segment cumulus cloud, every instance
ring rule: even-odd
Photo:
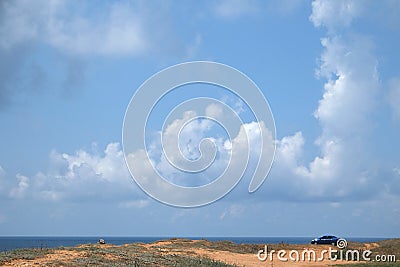
[[[52,169],[46,174],[40,173],[35,176],[36,190],[40,197],[49,198],[55,200],[67,198],[88,200],[92,199],[112,199],[119,195],[122,199],[131,197],[135,198],[135,186],[126,168],[122,151],[118,143],[109,143],[103,153],[94,152],[90,153],[84,150],[80,150],[70,156],[70,154],[53,152],[51,153]]]
[[[371,129],[370,118],[375,108],[380,85],[377,69],[378,63],[373,51],[373,45],[368,37],[354,34],[349,37],[343,37],[332,33],[327,37],[322,39],[321,43],[325,50],[320,57],[321,62],[318,74],[327,80],[324,86],[324,93],[314,114],[322,128],[322,134],[316,142],[321,148],[322,155],[316,158],[310,163],[308,171],[303,174],[312,177],[324,177],[328,175],[339,178],[349,176],[353,177],[352,181],[357,181],[366,163],[363,157],[366,152],[367,143],[366,139]],[[313,4],[313,12],[311,16],[316,26],[323,25],[328,28],[336,26],[348,27],[352,20],[358,16],[359,12],[358,2],[339,1],[322,4],[316,0]],[[361,162],[361,166],[356,166]]]
[[[276,154],[276,158],[279,159],[278,162],[286,166],[293,167],[297,166],[300,162],[298,161],[300,160],[302,155],[301,155],[303,148],[304,144],[304,140],[303,136],[301,132],[297,132],[292,136],[286,136],[282,138],[282,139],[278,141],[278,148]]]
[[[370,166],[369,136],[371,129],[371,118],[380,95],[380,80],[378,70],[378,57],[374,51],[373,37],[353,33],[339,34],[340,30],[350,27],[357,19],[366,14],[361,1],[327,1],[317,0],[312,3],[312,12],[310,19],[315,27],[324,27],[329,31],[321,41],[323,51],[320,57],[317,76],[325,80],[323,94],[314,113],[321,127],[322,133],[315,142],[321,152],[308,162],[304,159],[305,139],[301,131],[277,141],[276,161],[270,181],[275,186],[284,185],[282,189],[276,191],[283,195],[310,199],[321,198],[333,198],[368,197],[366,192],[376,192],[390,186],[399,176],[394,167],[383,187],[379,180],[379,171]],[[60,1],[44,2],[4,1],[1,5],[0,34],[9,38],[0,40],[1,53],[15,49],[27,41],[36,40],[70,54],[121,55],[136,55],[146,51],[153,41],[145,32],[146,18],[138,15],[135,7],[125,2],[113,4],[95,19],[85,15],[85,4],[79,4],[83,11],[72,12],[68,2]],[[103,153],[80,150],[73,154],[52,152],[51,157],[51,169],[29,177],[17,174],[13,187],[8,188],[8,197],[26,197],[30,191],[34,197],[56,201],[69,198],[86,199],[108,196],[118,192],[128,197],[137,188],[130,180],[119,144],[111,142]],[[233,143],[244,144],[244,134],[250,139],[252,149],[260,146],[260,136],[254,123],[245,123],[230,141],[224,137],[212,139],[220,156],[209,171],[197,177],[197,181],[191,185],[208,182],[224,169],[229,159]],[[199,157],[198,145],[212,125],[207,121],[194,121],[179,133],[185,119],[170,123],[163,134],[166,138],[180,134],[181,140],[181,151],[170,149],[177,153],[181,152],[190,159]],[[157,169],[178,184],[188,182],[185,175],[177,172],[160,152],[160,143],[154,143],[149,153],[153,157]],[[252,2],[220,1],[217,10],[220,16],[235,17],[252,11]],[[400,83],[394,79],[390,84],[389,100],[395,116],[399,116]],[[213,105],[206,108],[206,114],[213,117],[222,116],[220,107]],[[140,207],[146,204],[141,200],[123,201],[121,207]],[[147,156],[142,150],[132,156],[136,162],[144,162]],[[149,174],[149,165],[143,164],[138,173],[145,176]],[[243,103],[239,102],[234,109],[241,113]],[[93,39],[100,44],[92,48],[89,44]],[[0,88],[0,101],[7,92]],[[122,34],[125,42],[115,41]],[[4,191],[5,185],[0,183],[0,190]],[[0,62],[0,69],[3,73],[3,66]],[[250,156],[257,153],[251,150]],[[250,165],[257,162],[250,160]],[[194,116],[189,112],[186,116]],[[0,81],[3,88],[5,83]]]
[[[207,119],[200,119],[190,120],[198,115],[195,111],[188,110],[183,113],[181,118],[177,118],[170,123],[161,134],[163,138],[162,143],[158,143],[154,139],[149,152],[152,157],[156,169],[168,180],[176,184],[187,186],[198,186],[206,184],[212,181],[221,175],[229,163],[231,156],[231,146],[226,143],[231,142],[241,143],[235,140],[239,137],[234,137],[231,141],[225,132],[216,135],[216,129],[217,125],[214,121]],[[218,104],[210,104],[205,109],[205,114],[210,117],[216,119],[220,118],[224,116],[222,107]],[[177,168],[178,166],[185,170],[191,170],[195,160],[200,159],[201,156],[205,163],[209,162],[211,165],[205,165],[206,169],[202,172],[190,174]],[[213,143],[213,147],[201,154],[200,147],[202,142],[207,139]],[[215,148],[216,156],[214,161],[212,155]],[[180,143],[178,149],[175,139]],[[168,157],[163,153],[168,152]],[[246,136],[242,138],[247,141]],[[241,139],[243,134],[239,134]]]
[[[8,179],[8,183],[3,186],[3,193],[6,193],[8,198],[17,199],[28,198],[41,201],[111,201],[119,203],[119,206],[123,208],[140,208],[146,205],[147,197],[138,195],[139,190],[130,176],[125,164],[123,153],[118,143],[109,143],[103,153],[100,153],[95,150],[90,152],[83,150],[78,150],[74,154],[60,153],[53,151],[50,155],[50,166],[48,170],[44,172],[42,171],[30,177],[19,174],[16,175],[15,179]]]
[[[326,26],[330,30],[339,27],[348,26],[351,24],[352,20],[359,16],[362,10],[362,1],[352,0],[349,1],[347,0],[329,1],[325,0],[317,0],[312,2],[312,13],[310,19],[316,27],[322,26]]]
[[[273,134],[263,122],[246,122],[231,128],[232,120],[219,120],[220,124],[229,129],[229,135],[219,135],[212,126],[218,125],[212,120],[203,117],[193,110],[185,110],[175,120],[168,122],[163,131],[158,134],[162,136],[162,143],[158,142],[159,138],[149,142],[148,151],[140,149],[131,151],[127,160],[134,173],[133,175],[140,178],[140,183],[150,191],[159,196],[168,192],[179,202],[186,201],[185,203],[196,203],[205,198],[200,191],[195,195],[178,194],[175,189],[164,182],[159,176],[176,185],[188,187],[197,187],[216,182],[207,190],[207,198],[220,197],[240,179],[246,180],[246,188],[242,191],[246,193],[250,190],[254,191],[264,179],[267,173],[268,163],[271,159],[274,152]],[[204,107],[204,113],[219,116],[223,118],[230,114],[225,114],[225,110],[217,106],[221,104],[211,104]],[[213,143],[212,149],[204,149],[205,139]],[[203,159],[207,158],[205,168],[201,165],[200,172],[197,161]],[[180,147],[179,147],[174,139],[179,139]],[[198,115],[202,119],[196,119]],[[194,165],[196,171],[192,171]]]
[[[382,170],[370,164],[374,157],[371,150],[369,137],[373,128],[373,116],[382,93],[378,70],[378,61],[374,51],[374,45],[370,37],[355,33],[342,35],[336,33],[340,30],[350,26],[353,21],[361,15],[363,9],[360,5],[360,1],[317,1],[312,4],[313,9],[310,18],[316,27],[323,26],[328,29],[328,35],[321,40],[323,51],[320,58],[320,65],[317,71],[317,76],[326,80],[323,95],[314,114],[320,125],[322,132],[315,142],[320,150],[319,155],[309,162],[304,162],[304,148],[305,140],[301,132],[285,137],[278,141],[275,165],[271,179],[274,186],[285,186],[276,190],[290,198],[299,200],[324,199],[334,201],[346,199],[363,199],[373,197],[387,191],[385,184],[394,183],[392,178],[382,178],[386,176],[393,177],[393,174],[387,175],[387,171]]]
[[[325,91],[316,111],[315,116],[319,121],[322,127],[322,134],[316,142],[321,147],[322,155],[310,163],[308,176],[324,176],[328,175],[338,176],[344,170],[351,171],[364,154],[363,148],[367,147],[366,137],[371,130],[369,119],[376,106],[376,98],[380,85],[377,70],[377,62],[370,48],[369,41],[363,38],[343,42],[338,36],[328,39],[323,39],[322,44],[325,50],[321,58],[321,66],[320,71],[327,80],[324,86]],[[312,174],[314,170],[317,175]]]
[[[23,199],[28,196],[29,196],[31,184],[30,178],[19,173],[14,176],[16,177],[10,177],[2,167],[0,165],[0,198],[19,199]]]
[[[374,129],[374,115],[383,95],[378,69],[378,56],[375,52],[375,46],[372,37],[348,31],[344,34],[340,34],[366,13],[360,2],[346,1],[329,2],[319,1],[314,1],[312,14],[310,19],[316,27],[324,26],[328,31],[326,36],[320,40],[323,50],[319,59],[319,66],[316,72],[317,77],[325,80],[322,96],[315,111],[314,116],[321,127],[321,135],[313,142],[320,152],[310,160],[306,160],[310,155],[306,151],[306,140],[301,131],[278,140],[275,161],[269,178],[258,196],[264,199],[282,199],[298,201],[326,201],[330,203],[339,203],[344,200],[363,200],[377,197],[388,194],[398,195],[398,184],[397,168],[389,169],[370,162],[378,162],[372,150],[370,137]],[[397,83],[394,79],[390,84],[390,99],[393,110],[397,111]]]

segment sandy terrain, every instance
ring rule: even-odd
[[[272,249],[276,249],[272,261],[269,257],[264,261],[260,261],[257,256],[257,252],[265,245],[239,245],[228,242],[212,242],[205,240],[196,240],[172,239],[155,242],[150,244],[129,244],[121,246],[109,245],[84,245],[70,248],[50,249],[44,253],[28,257],[21,255],[2,262],[4,266],[107,266],[111,263],[121,266],[175,266],[174,262],[180,261],[180,266],[185,266],[185,260],[206,258],[238,266],[272,266],[276,267],[285,266],[296,266],[300,267],[311,266],[329,266],[341,264],[350,264],[353,262],[340,260],[336,261],[329,260],[329,255],[326,253],[323,260],[312,261],[306,260],[301,260],[301,256],[304,249],[315,250],[317,259],[321,256],[323,250],[329,250],[330,246],[326,245],[298,245],[278,244],[268,245],[269,256]],[[352,245],[352,249],[367,250],[382,249],[381,243],[368,243],[364,244],[356,243]],[[285,262],[278,259],[277,254],[277,250],[285,250],[288,261]],[[300,256],[300,261],[294,261],[288,258],[290,251],[297,251]],[[390,244],[390,248],[396,247]],[[395,241],[397,245],[399,240]],[[294,252],[290,255],[295,255]]]
[[[0,266],[44,266],[51,263],[55,261],[69,261],[75,258],[84,256],[82,252],[73,251],[57,250],[54,253],[48,254],[43,257],[40,257],[33,260],[20,259],[14,260],[8,263],[6,263]]]
[[[304,248],[312,249],[316,252],[317,258],[321,255],[322,251],[330,249],[328,245],[315,245],[309,246],[295,245],[296,250],[299,252],[300,257],[300,261],[293,261],[289,259],[288,254],[286,254],[287,261],[285,262],[278,259],[275,252],[271,262],[270,258],[268,258],[264,261],[258,260],[257,252],[251,253],[237,253],[212,249],[196,248],[188,248],[184,251],[170,249],[158,250],[162,253],[180,253],[192,255],[204,256],[212,259],[239,266],[246,266],[250,267],[263,266],[272,266],[276,267],[285,266],[296,266],[300,267],[313,266],[317,267],[322,266],[328,266],[340,264],[347,264],[352,263],[347,261],[333,261],[328,259],[328,254],[324,254],[324,260],[318,261],[307,261],[301,261],[301,254]],[[161,246],[170,247],[173,243],[169,241],[161,241],[156,243],[143,245],[147,248],[152,248]],[[197,239],[192,242],[199,242]],[[369,243],[367,247],[372,247]],[[286,251],[289,253],[291,249]],[[374,243],[377,247],[378,244]]]

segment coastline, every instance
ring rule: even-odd
[[[157,241],[170,239],[176,237],[168,236],[0,236],[0,251],[7,251],[20,248],[56,248],[62,246],[66,247],[82,245],[83,244],[96,244],[99,239],[105,239],[108,244],[119,245],[129,244],[138,242],[145,243],[152,243]],[[188,237],[178,237],[181,238],[195,240],[200,240],[205,239],[211,241],[230,241],[236,244],[278,244],[282,243],[291,244],[309,244],[314,237],[244,237],[219,237],[215,236],[211,237],[196,237],[190,236]],[[379,242],[391,238],[379,237],[357,237],[347,238],[346,236],[346,240],[354,242],[365,243]]]

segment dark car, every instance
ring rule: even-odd
[[[338,240],[341,239],[335,236],[329,235],[325,235],[320,237],[319,237],[312,240],[311,243],[312,244],[326,244],[335,245],[336,247]]]

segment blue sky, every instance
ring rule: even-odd
[[[186,1],[178,4],[172,1],[18,1],[3,1],[0,5],[0,130],[0,235],[103,235],[142,236],[313,236],[330,233],[346,237],[355,236],[400,237],[400,219],[400,76],[400,38],[399,1]],[[277,144],[276,157],[270,174],[258,192],[247,194],[248,181],[245,177],[231,193],[213,204],[193,209],[176,208],[164,205],[148,197],[132,180],[125,164],[121,144],[122,123],[127,106],[136,89],[153,74],[169,66],[192,60],[208,60],[224,63],[242,71],[255,82],[267,98],[275,119]],[[229,94],[199,87],[199,95],[206,94],[235,106],[238,102]],[[165,100],[164,107],[172,107],[191,95],[177,92]],[[197,130],[185,133],[197,140],[208,133],[218,135],[218,131],[207,132],[199,124]]]

